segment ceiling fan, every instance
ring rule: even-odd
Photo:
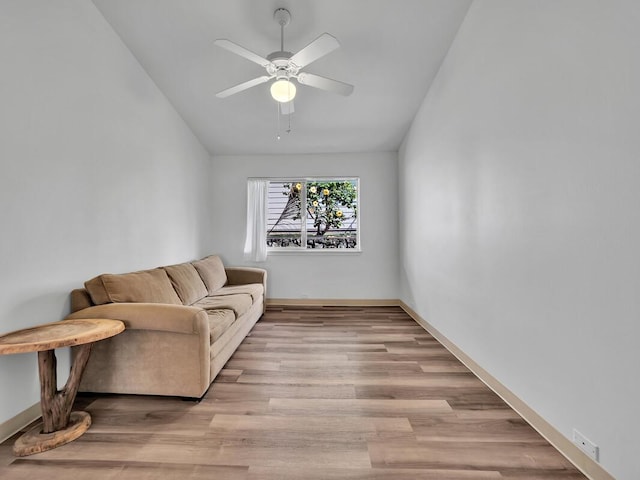
[[[275,78],[270,89],[272,97],[279,102],[283,114],[293,113],[293,99],[296,94],[296,87],[292,80],[296,80],[299,84],[312,87],[346,96],[350,95],[354,89],[353,85],[300,70],[341,46],[337,39],[328,33],[324,33],[295,54],[284,50],[284,28],[291,22],[291,16],[289,10],[282,8],[277,8],[274,13],[274,18],[281,28],[281,36],[280,51],[276,51],[270,54],[265,58],[245,48],[226,39],[216,39],[214,44],[260,65],[266,70],[266,74],[218,92],[216,96],[220,98],[224,98],[269,81]]]

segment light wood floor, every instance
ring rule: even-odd
[[[92,414],[93,426],[77,441],[49,452],[18,459],[10,455],[13,438],[0,445],[0,479],[104,479],[353,480],[451,480],[455,479],[574,480],[585,478],[512,410],[398,307],[279,308],[271,307],[237,351],[200,403],[172,398],[136,396],[82,396],[76,402]]]

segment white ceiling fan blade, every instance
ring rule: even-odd
[[[216,97],[221,98],[225,98],[236,93],[240,92],[255,86],[269,81],[272,77],[266,75],[242,83],[224,90],[216,94]]]
[[[297,75],[297,79],[300,84],[317,88],[342,95],[347,96],[353,92],[354,86],[346,83],[324,77],[310,73],[302,72]]]
[[[243,57],[264,67],[270,64],[271,62],[265,58],[237,44],[226,39],[218,39],[214,41],[214,45],[216,45],[238,55]]]
[[[291,57],[290,61],[301,68],[311,63],[334,50],[340,47],[340,45],[337,39],[328,33],[324,33],[317,38],[294,55]]]
[[[292,99],[291,101],[282,103],[279,103],[281,115],[288,115],[293,114],[295,110],[294,107],[294,102]]]

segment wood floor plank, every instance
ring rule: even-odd
[[[417,344],[409,346],[407,345],[398,345],[391,343],[386,348],[387,352],[394,354],[411,355],[415,354],[418,355],[424,355],[428,353],[435,355],[441,354],[445,354],[450,353],[443,346],[439,345],[434,346],[428,345],[419,345]]]
[[[339,329],[339,328],[329,331],[325,328],[315,328],[311,329],[307,328],[287,328],[286,331],[279,329],[256,332],[261,334],[248,336],[246,340],[257,341],[274,342],[274,339],[283,339],[283,343],[287,343],[287,339],[295,339],[299,340],[306,339],[314,340],[323,339],[329,339],[329,341],[333,341],[337,339],[355,339],[358,335],[356,329],[345,328]],[[371,330],[362,329],[365,334]]]
[[[442,387],[389,386],[387,385],[360,385],[355,387],[355,398],[390,399],[445,399],[453,409],[477,410],[492,409],[509,409],[508,405],[492,391],[485,387],[469,388]]]
[[[414,361],[347,361],[340,362],[318,361],[296,361],[290,360],[281,362],[278,371],[302,374],[312,373],[317,374],[322,374],[329,376],[336,374],[379,373],[392,374],[390,373],[398,374],[402,373],[406,374],[415,373],[419,373],[424,371],[418,363]]]
[[[375,434],[389,432],[412,433],[412,428],[407,418],[395,418],[352,416],[298,416],[294,415],[276,416],[272,415],[256,416],[216,414],[209,426],[210,433],[227,437],[264,436],[273,439],[281,437],[285,434],[289,439],[294,438],[299,446],[307,443],[316,444],[320,442],[327,442],[333,445],[340,443],[350,444],[369,439],[375,439]]]
[[[226,363],[225,368],[248,370],[272,371],[276,371],[280,370],[281,362],[276,361],[258,360],[254,360],[238,358],[232,358]]]
[[[307,385],[285,384],[233,384],[215,383],[210,389],[207,395],[202,401],[203,403],[216,402],[220,400],[239,400],[237,401],[277,398],[355,398],[355,389],[353,385]]]
[[[212,400],[204,399],[193,408],[200,413],[207,413],[209,420],[214,415],[218,413],[229,413],[247,415],[257,415],[264,414],[269,412],[269,396],[261,399],[240,399],[236,398],[226,399],[219,399]]]
[[[499,397],[398,307],[292,307],[269,307],[200,401],[154,396],[81,394],[76,400],[76,407],[90,411],[94,425],[81,437],[65,446],[26,458],[15,458],[11,453],[11,443],[17,436],[0,445],[0,479],[5,480],[89,478],[93,479],[354,480],[586,480],[582,475]]]
[[[452,409],[445,400],[397,400],[375,399],[297,399],[279,398],[281,399],[270,399],[269,406],[271,412],[285,412],[289,415],[302,415],[311,413],[321,417],[340,415],[385,416],[392,417],[407,417],[413,414],[451,413]]]
[[[189,448],[189,456],[182,457],[185,463],[195,462],[213,465],[238,466],[256,465],[276,467],[292,467],[315,469],[322,468],[329,464],[344,468],[370,468],[371,464],[365,443],[351,444],[347,447],[343,442],[332,445],[326,444],[321,449],[314,446],[301,446],[294,443],[286,444],[286,448],[276,445],[274,441],[272,446],[235,445],[220,447],[216,449],[206,448]],[[161,463],[175,455],[176,445],[150,444],[138,450],[139,458],[145,461]]]
[[[0,468],[0,478],[10,478],[14,480],[28,480],[41,479],[54,480],[87,479],[92,478],[102,480],[154,480],[160,478],[164,480],[210,480],[214,478],[229,480],[248,480],[248,467],[234,467],[211,465],[191,465],[163,463],[161,475],[157,463],[110,461],[54,460],[49,461],[30,458],[16,460],[13,464],[11,469],[4,472]]]
[[[431,351],[428,348],[423,350],[416,350],[416,353],[404,354],[391,353],[387,351],[381,352],[350,352],[346,354],[348,360],[373,361],[418,361],[422,363],[434,361],[459,361],[451,353],[445,350]]]
[[[414,336],[410,334],[394,333],[382,334],[366,332],[368,333],[358,333],[352,336],[332,336],[328,335],[324,336],[306,336],[301,337],[301,341],[307,343],[321,343],[325,342],[353,344],[355,341],[359,344],[379,344],[396,343],[417,342]]]
[[[526,470],[519,470],[516,469],[512,470],[506,470],[501,472],[501,477],[506,480],[585,480],[586,476],[575,470],[567,470],[563,471],[538,469],[536,471]]]
[[[434,360],[428,363],[424,362],[420,362],[419,366],[422,371],[426,373],[432,373],[439,372],[443,373],[466,372],[470,372],[470,370],[464,365],[456,361],[440,361]]]
[[[409,418],[418,441],[442,442],[449,441],[472,442],[528,442],[531,446],[548,443],[520,417],[509,415],[502,418],[494,414],[493,410],[480,410],[471,412],[461,413],[457,411],[447,414],[420,414]],[[498,411],[511,413],[513,411],[505,409]]]
[[[404,442],[384,443],[369,442],[369,449],[372,465],[377,467],[388,466],[403,468],[473,469],[478,470],[531,469],[537,468],[541,469],[562,471],[572,468],[571,464],[548,444],[535,446],[528,443],[517,444],[497,442],[419,442]]]
[[[265,351],[272,351],[296,353],[297,352],[336,352],[340,353],[349,352],[383,352],[387,351],[384,344],[350,343],[313,343],[309,342],[303,343],[274,343],[270,342],[265,344]]]
[[[238,378],[237,383],[260,384],[295,384],[318,385],[351,385],[358,386],[365,385],[410,387],[414,386],[421,387],[444,388],[448,387],[469,388],[478,387],[481,382],[473,376],[449,377],[405,376],[401,377],[385,375],[368,374],[336,376],[331,378],[324,376],[314,377],[310,375],[305,376],[269,375],[242,374]]]
[[[92,433],[124,433],[131,434],[140,433],[144,434],[153,432],[170,433],[177,436],[197,437],[205,435],[201,425],[212,417],[209,411],[193,412],[158,410],[147,412],[139,410],[102,410],[95,408],[88,408],[89,412],[92,418],[93,424],[91,429]]]
[[[332,468],[324,468],[316,470],[312,470],[305,468],[284,468],[250,467],[247,480],[499,480],[503,478],[498,471],[489,472],[485,471],[468,471],[460,470],[456,471],[438,470],[429,471],[412,469],[372,468],[346,468],[342,469]]]
[[[261,352],[251,351],[253,352],[236,351],[230,360],[239,359],[245,359],[274,361],[287,360],[320,361],[346,361],[349,359],[347,354],[334,353],[330,354],[301,352],[294,353],[288,352]]]

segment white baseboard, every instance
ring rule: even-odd
[[[41,417],[41,404],[38,402],[20,413],[1,424],[0,425],[0,443],[4,441],[34,421]]]
[[[399,301],[396,299],[285,299],[271,298],[266,300],[267,306],[399,306]]]
[[[420,316],[411,308],[402,301],[398,301],[398,305],[421,326],[444,346],[477,376],[483,382],[521,416],[539,433],[584,474],[592,480],[616,480],[602,466],[589,457],[567,438],[488,372],[479,365],[439,331]]]

